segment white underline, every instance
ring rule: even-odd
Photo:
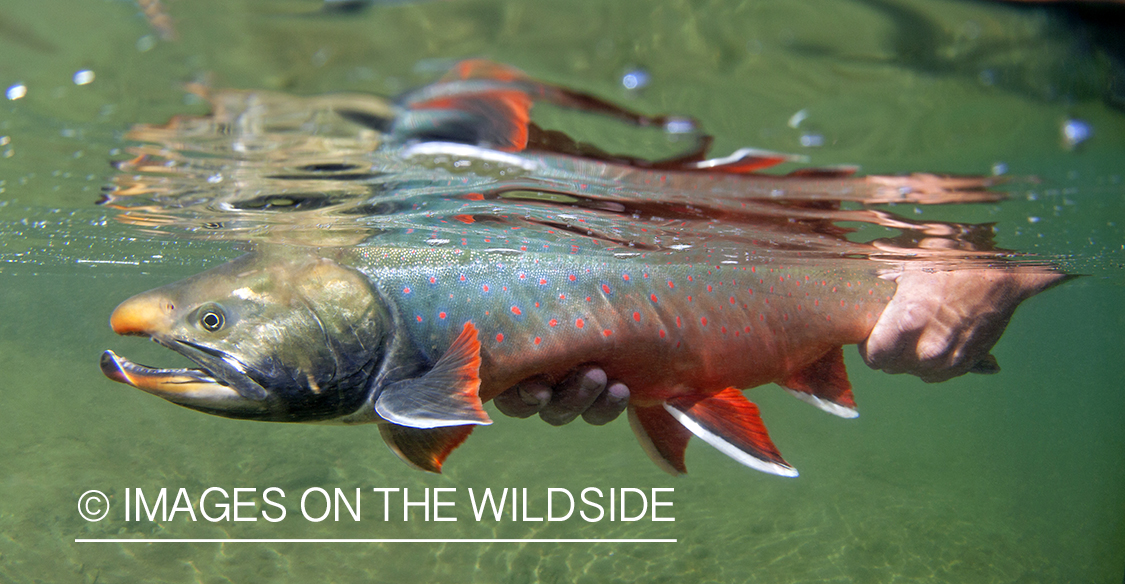
[[[146,539],[76,539],[74,543],[678,543],[678,539],[521,539],[517,538],[511,539],[498,538],[494,539],[336,539],[225,539],[221,538],[209,539],[178,539],[168,538]]]

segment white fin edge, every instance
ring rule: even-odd
[[[807,393],[785,388],[786,391],[795,397],[824,411],[842,418],[849,419],[857,418],[859,414],[857,410],[840,405],[820,398],[814,395]]]
[[[685,413],[667,403],[663,403],[664,409],[693,434],[706,442],[724,454],[744,465],[759,471],[785,477],[798,477],[798,472],[795,468],[759,459],[733,445],[718,435],[703,427]]]

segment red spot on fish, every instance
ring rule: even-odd
[[[665,338],[666,334],[665,330],[661,329],[659,332],[660,339],[661,338]]]
[[[482,285],[482,291],[487,293],[488,291],[489,293],[489,287],[486,283],[485,285]]]
[[[612,331],[608,329],[604,329],[606,330],[603,330],[603,334],[606,338],[607,337],[611,336],[612,332]]]
[[[688,278],[689,282],[693,282],[694,281],[693,276],[689,275]]]
[[[504,338],[504,336],[502,333],[498,333],[496,336],[496,341],[499,343],[503,342]]]
[[[612,292],[611,291],[608,285],[604,284],[602,284],[601,289],[602,287],[602,291],[606,294],[610,294]]]
[[[560,300],[565,300],[565,294],[560,294],[559,297]]]
[[[585,296],[585,301],[588,302],[592,302],[592,297],[588,296],[586,298]]]
[[[669,288],[673,288],[675,287],[673,282],[670,279],[667,283]]]
[[[734,296],[729,297],[729,301],[732,305],[736,303],[736,300]]]
[[[846,305],[846,301],[845,300],[841,300],[840,302],[840,306],[843,307],[847,306]]]
[[[653,303],[659,302],[657,297],[654,293],[650,295],[650,298]]]
[[[421,314],[416,316],[416,321],[420,323],[423,321]]]
[[[533,342],[534,342],[535,345],[539,345],[541,342],[541,337],[535,337]]]
[[[522,313],[518,306],[511,306],[511,312],[516,315],[521,315]]]
[[[721,332],[724,334],[728,333],[727,332],[727,330],[725,326],[722,326],[721,328]]]
[[[633,319],[638,322],[640,321],[641,317],[639,312],[634,311],[633,314]]]
[[[522,280],[526,279],[526,274],[521,272],[518,277],[521,281]]]
[[[454,216],[453,218],[466,224],[470,224],[474,223],[474,219],[471,215],[463,214],[459,214]]]
[[[580,329],[585,327],[584,326],[585,324],[583,319],[579,318],[575,320],[575,326]]]
[[[432,276],[428,279],[431,284],[435,284],[437,280],[436,277]]]
[[[701,320],[702,327],[703,326],[707,326],[707,322],[708,322],[706,317],[702,317]]]
[[[682,328],[682,325],[680,316],[677,316],[676,319],[676,324],[678,328]]]
[[[459,276],[459,280],[463,282],[467,280],[466,279],[465,274],[464,276],[463,274]]]
[[[412,290],[408,287],[404,287],[403,292],[403,294],[409,294],[411,291]]]
[[[712,287],[709,283],[707,286],[707,290],[708,292],[712,292]]]
[[[549,328],[550,327],[554,327],[558,325],[558,320],[556,319],[551,319],[548,323]]]
[[[534,306],[536,307],[534,308],[538,308],[540,307],[540,303],[539,302],[535,302]]]
[[[479,193],[468,193],[463,197],[469,200],[480,201],[484,198],[483,194]]]
[[[569,281],[573,282],[576,281],[576,276],[573,274],[572,274],[568,276]]]
[[[439,312],[439,318],[444,320],[445,319],[447,318],[447,313],[443,311],[441,312]]]
[[[629,281],[629,279],[630,279],[628,274],[623,274],[622,277],[624,281]]]

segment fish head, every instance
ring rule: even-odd
[[[357,410],[366,400],[368,380],[382,358],[391,325],[389,313],[367,279],[358,272],[309,250],[291,249],[253,252],[184,280],[136,295],[120,304],[110,316],[110,327],[119,334],[144,336],[194,361],[197,368],[161,369],[138,365],[107,350],[101,358],[101,369],[110,378],[190,408],[225,417],[293,422],[331,419]]]

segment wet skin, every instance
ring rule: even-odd
[[[891,373],[911,374],[929,383],[944,381],[970,372],[985,373],[996,372],[978,367],[982,362],[987,363],[990,351],[999,339],[1018,305],[1032,296],[1070,278],[1055,271],[976,270],[946,271],[924,269],[920,266],[905,267],[895,278],[899,287],[867,338],[858,348],[869,367]],[[628,405],[629,389],[620,382],[608,380],[604,371],[594,366],[584,366],[553,387],[535,379],[523,382],[495,398],[494,403],[501,412],[512,417],[525,418],[538,414],[551,425],[561,425],[581,417],[590,424],[602,425],[618,417]]]

